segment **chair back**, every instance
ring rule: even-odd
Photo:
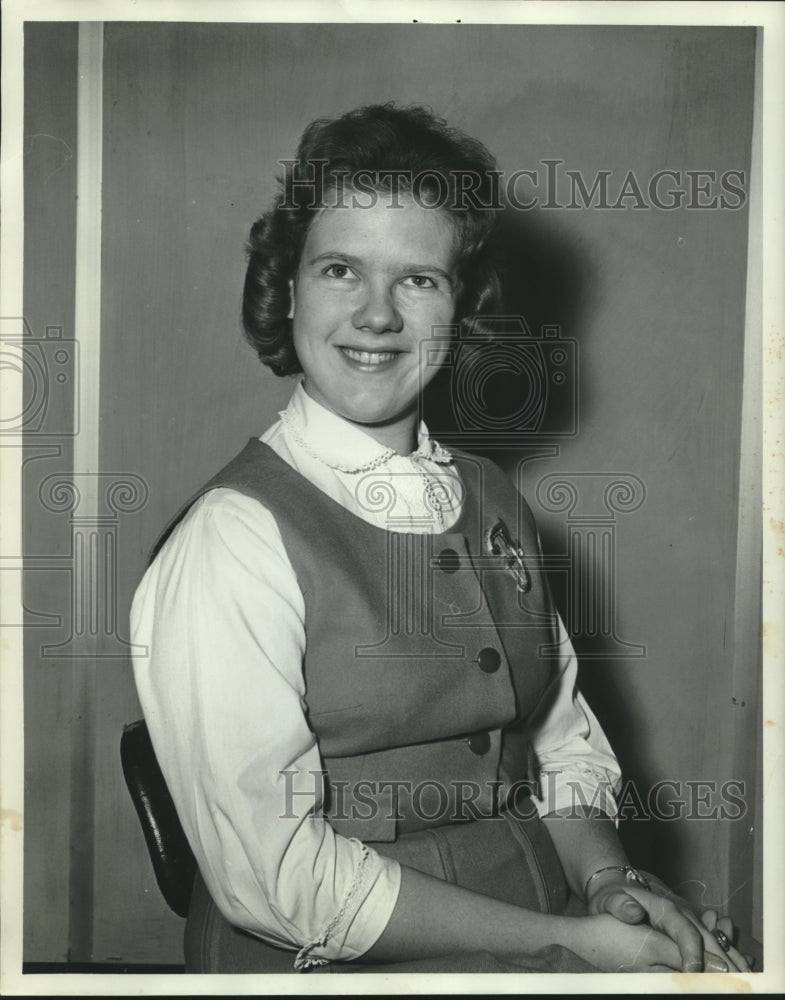
[[[126,783],[140,821],[158,885],[167,904],[178,916],[187,917],[197,864],[180,822],[153,748],[145,720],[140,720],[125,726],[121,738],[121,762]]]

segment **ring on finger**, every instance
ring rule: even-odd
[[[716,928],[711,932],[724,952],[727,954],[732,944],[731,939],[723,931],[718,928]]]

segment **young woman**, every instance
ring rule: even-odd
[[[529,510],[502,471],[486,460],[442,448],[418,418],[421,395],[450,354],[457,328],[501,309],[492,247],[498,206],[493,160],[481,144],[455,132],[422,108],[369,107],[308,126],[276,203],[252,228],[243,309],[245,329],[261,360],[280,375],[304,374],[280,419],[194,496],[165,533],[133,602],[133,642],[150,650],[135,662],[136,682],[153,743],[199,867],[185,939],[188,971],[278,972],[306,968],[341,971],[589,971],[746,969],[729,940],[730,922],[712,935],[687,905],[654,879],[630,868],[612,822],[619,767],[597,721],[576,688],[576,662],[538,566],[538,536]]]

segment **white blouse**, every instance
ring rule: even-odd
[[[294,966],[359,957],[375,943],[389,921],[400,886],[400,866],[357,841],[339,836],[319,814],[321,785],[312,778],[310,795],[296,793],[282,773],[317,774],[323,769],[315,737],[307,723],[302,665],[306,642],[304,601],[273,515],[257,501],[229,489],[215,489],[192,505],[138,585],[131,613],[132,643],[147,651],[134,656],[135,683],[161,767],[210,893],[227,920],[272,944],[299,949]],[[261,438],[284,460],[346,509],[375,525],[400,531],[435,532],[448,531],[460,515],[460,480],[450,456],[420,426],[418,449],[402,457],[317,403],[298,385],[286,410]],[[577,660],[561,623],[561,664],[532,737],[539,764],[542,798],[535,800],[541,814],[593,799],[612,815],[621,777],[615,757],[596,719],[576,688]],[[394,505],[369,502],[369,482],[393,487]]]

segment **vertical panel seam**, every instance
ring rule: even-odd
[[[77,194],[75,252],[75,297],[74,334],[79,346],[79,367],[74,384],[74,410],[77,432],[74,442],[73,473],[79,484],[80,518],[94,522],[98,514],[98,480],[100,453],[101,267],[102,226],[103,59],[103,21],[79,23],[77,101]],[[69,889],[69,960],[90,962],[94,957],[95,774],[95,710],[93,628],[79,640],[83,654],[72,663]],[[73,526],[72,542],[73,552],[82,540],[77,525]],[[86,609],[92,626],[92,607]],[[84,574],[75,574],[74,583],[82,579]],[[94,595],[82,595],[84,600],[96,599]]]

